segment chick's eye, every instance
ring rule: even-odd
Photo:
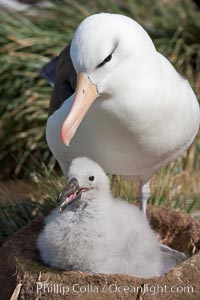
[[[89,181],[94,181],[94,176],[91,176],[87,179],[89,179]]]
[[[103,62],[98,65],[97,68],[101,67],[102,66],[106,63],[110,61],[112,58],[112,52],[110,55],[105,58]]]

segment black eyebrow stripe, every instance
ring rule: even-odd
[[[99,65],[98,64],[96,68],[98,68],[102,66],[106,63],[106,59],[110,56],[111,56],[113,52],[111,54],[106,57],[103,61],[103,63],[102,61]]]
[[[111,54],[112,55],[116,49],[118,45],[118,42],[117,42],[114,48],[110,54],[98,65],[95,67],[98,68],[102,66],[107,62],[105,61],[107,57],[108,58]]]

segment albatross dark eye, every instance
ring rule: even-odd
[[[109,62],[112,58],[112,53],[107,57],[105,58],[103,62],[98,65],[97,68],[101,67],[102,66],[106,63]]]
[[[94,181],[94,176],[91,176],[87,179],[89,179],[89,181]]]
[[[109,62],[112,58],[112,54],[109,55],[109,56],[105,58],[104,63]]]

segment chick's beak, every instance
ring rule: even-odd
[[[69,113],[63,123],[61,128],[61,132],[60,133],[62,142],[67,146],[69,146],[69,144],[81,122],[92,104],[97,97],[98,95],[97,89],[96,87],[91,81],[85,73],[81,72],[77,74],[77,85],[73,104]]]
[[[75,200],[76,200],[80,199],[81,195],[79,184],[78,180],[75,178],[71,178],[64,189],[61,191],[58,197],[58,201],[61,202],[60,209],[60,213],[62,213],[67,206],[72,202]]]

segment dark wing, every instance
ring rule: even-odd
[[[76,72],[72,63],[70,55],[70,45],[63,49],[61,53],[50,62],[45,65],[42,69],[40,73],[53,87],[52,95],[51,97],[49,109],[49,115],[53,114],[57,109],[59,109],[63,102],[73,94],[75,90],[77,77]]]
[[[56,57],[52,59],[49,63],[45,64],[40,71],[40,75],[46,79],[51,86],[54,86],[56,79],[56,69],[57,63],[59,59],[59,58],[57,55]]]

